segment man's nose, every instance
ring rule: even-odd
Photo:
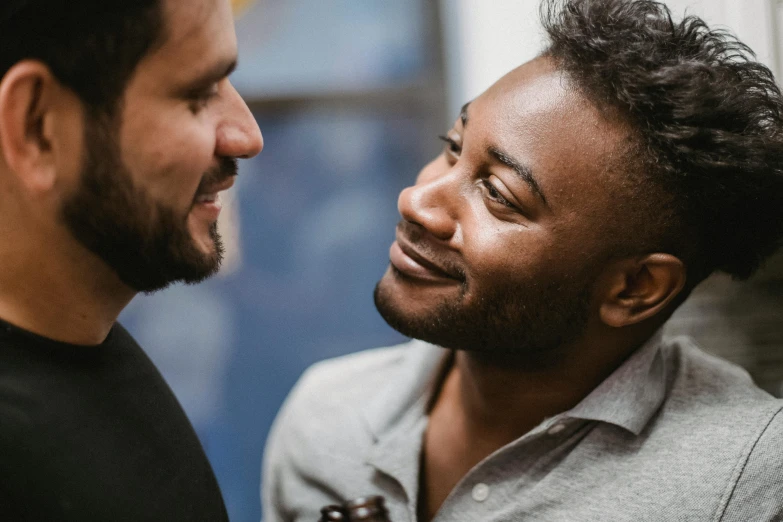
[[[217,130],[217,148],[216,155],[224,157],[245,158],[253,157],[262,151],[264,144],[262,134],[256,121],[247,105],[233,86],[229,83],[225,94],[226,102],[226,113]]]
[[[438,239],[445,241],[451,239],[457,230],[457,207],[459,198],[458,173],[452,170],[439,174],[434,174],[426,169],[435,169],[435,161],[422,172],[417,180],[416,184],[403,190],[400,194],[398,200],[398,209],[402,217],[407,221],[418,224]]]

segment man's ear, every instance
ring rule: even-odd
[[[73,110],[68,114],[63,114],[63,94],[69,97],[68,103],[78,102],[78,98],[62,86],[45,64],[35,60],[24,60],[14,65],[0,81],[0,150],[4,162],[11,174],[16,176],[21,184],[29,190],[38,193],[50,190],[55,184],[58,172],[58,164],[65,149],[71,147],[61,142],[67,135],[80,132],[80,127],[74,128]],[[80,152],[78,148],[68,152],[72,155]]]
[[[681,260],[671,254],[655,253],[643,257],[620,260],[610,266],[604,288],[603,298],[599,311],[601,320],[606,324],[613,327],[621,327],[635,324],[650,318],[664,310],[684,288],[686,280],[686,268]]]

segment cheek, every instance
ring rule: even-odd
[[[200,123],[191,114],[189,118],[164,118],[159,115],[154,119],[124,128],[122,146],[123,160],[130,171],[136,184],[148,192],[153,198],[178,207],[190,204],[204,173],[215,165],[215,131]]]
[[[482,288],[512,285],[517,282],[548,278],[552,276],[563,261],[557,247],[543,228],[526,228],[513,224],[489,221],[489,225],[472,230],[465,230],[464,258],[467,265],[469,283],[477,289]]]
[[[72,194],[81,181],[85,164],[85,154],[84,125],[81,113],[77,113],[71,117],[58,121],[62,121],[61,127],[57,127],[58,141],[61,146],[62,153],[57,156],[60,161],[58,168],[59,175],[55,178],[55,182],[63,194]]]

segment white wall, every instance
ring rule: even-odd
[[[774,29],[774,16],[778,0],[667,0],[666,3],[678,17],[685,13],[698,15],[706,20],[709,24],[721,26],[729,29],[756,52],[758,59],[777,72],[779,65],[776,60]]]
[[[508,71],[536,56],[543,47],[542,32],[539,22],[538,12],[539,0],[441,0],[446,26],[446,63],[449,82],[449,111],[455,116],[463,103],[477,96]]]
[[[444,15],[446,59],[449,92],[449,107],[451,116],[455,116],[463,103],[477,96],[505,73],[535,56],[542,48],[543,42],[538,13],[539,0],[440,0]],[[773,13],[777,13],[774,7],[780,0],[666,0],[677,19],[686,12],[700,16],[709,23],[728,27],[756,52],[760,60],[776,70],[780,71],[774,39],[774,26]]]

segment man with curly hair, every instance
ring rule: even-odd
[[[376,288],[375,304],[388,324],[416,340],[401,346],[370,351],[319,364],[302,378],[278,417],[267,447],[263,498],[267,522],[316,520],[320,506],[371,493],[385,496],[394,522],[413,521],[766,521],[783,520],[783,403],[757,388],[743,370],[703,352],[687,338],[664,339],[660,328],[700,281],[717,270],[745,280],[775,251],[783,234],[783,99],[769,70],[753,60],[751,51],[728,33],[712,30],[694,16],[675,23],[665,5],[647,0],[550,0],[542,11],[550,45],[539,57],[511,72],[466,106],[444,138],[445,149],[399,197],[400,222],[390,252],[390,266]]]

